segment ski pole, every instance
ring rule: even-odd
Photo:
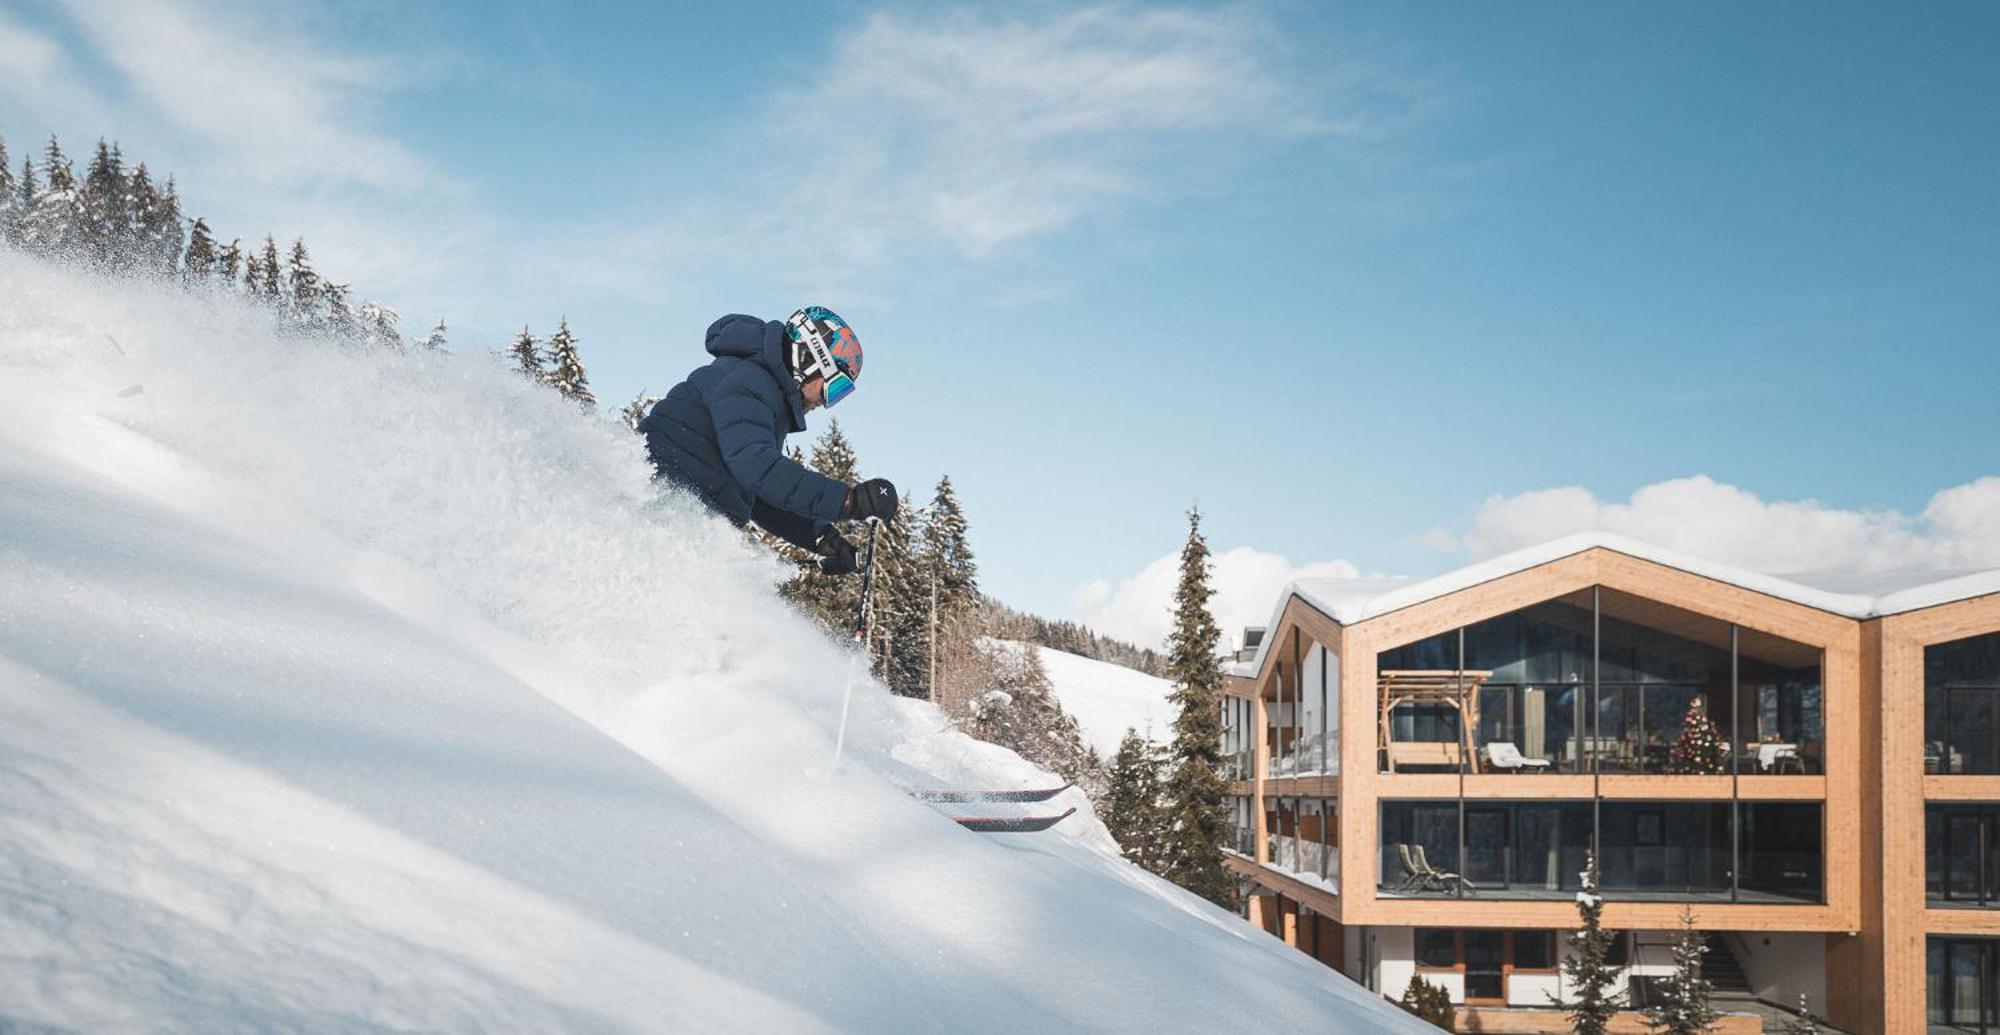
[[[868,539],[866,544],[859,606],[852,638],[861,653],[851,657],[844,690],[833,763],[833,771],[838,771],[842,758],[853,684],[855,680],[854,668],[859,656],[866,653],[866,635],[868,626],[872,588],[872,579],[876,553],[876,534],[880,526],[880,519],[870,518]]]

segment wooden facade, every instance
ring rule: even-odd
[[[1252,701],[1253,779],[1236,785],[1252,798],[1255,858],[1230,858],[1232,872],[1343,927],[1571,928],[1576,914],[1571,901],[1396,897],[1377,894],[1380,801],[1400,799],[1524,799],[1804,802],[1820,804],[1823,900],[1817,903],[1693,902],[1697,926],[1718,931],[1816,934],[1824,937],[1828,1019],[1843,1029],[1868,1034],[1925,1030],[1925,937],[1938,932],[2000,936],[2000,910],[1927,909],[1924,901],[1924,805],[1929,800],[2000,802],[2000,776],[1925,775],[1923,736],[1924,646],[2000,630],[2000,594],[1880,618],[1856,619],[1596,546],[1551,561],[1344,626],[1294,594],[1267,632],[1256,672],[1230,678],[1225,693]],[[1568,595],[1603,589],[1813,647],[1820,651],[1824,773],[1695,776],[1620,773],[1384,772],[1379,762],[1385,712],[1376,694],[1378,653]],[[1270,778],[1265,705],[1291,675],[1294,636],[1300,644],[1326,646],[1339,664],[1339,766],[1337,775]],[[1269,867],[1266,797],[1273,795],[1338,799],[1338,893]],[[1608,927],[1668,931],[1679,926],[1683,902],[1612,900],[1604,910]]]

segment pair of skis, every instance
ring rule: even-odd
[[[996,791],[912,791],[913,796],[928,802],[954,804],[969,803],[1025,803],[1046,802],[1074,785],[1070,783],[1053,789]],[[988,833],[1035,832],[1047,830],[1076,812],[1073,807],[1058,815],[1015,817],[952,817],[966,829]],[[866,654],[866,638],[869,622],[876,552],[876,534],[882,522],[870,517],[862,576],[860,600],[852,637],[858,649],[857,658]],[[835,773],[840,769],[855,673],[851,663],[843,696],[833,766]]]
[[[1072,787],[1073,782],[1051,789],[983,791],[939,790],[911,791],[912,795],[922,801],[941,804],[992,803],[1044,803]],[[954,816],[953,820],[969,830],[986,833],[1022,833],[1048,830],[1077,811],[1072,807],[1059,814],[1019,817],[994,817]]]

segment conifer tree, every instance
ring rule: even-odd
[[[859,579],[845,576],[828,576],[819,571],[817,558],[807,550],[781,551],[798,565],[798,574],[780,589],[780,594],[817,619],[836,636],[848,635],[859,606]],[[857,481],[858,463],[855,450],[836,419],[812,445],[806,464],[813,470],[847,484]],[[862,539],[854,538],[858,550],[863,547]]]
[[[1598,865],[1594,851],[1587,855],[1576,902],[1582,927],[1570,936],[1570,952],[1563,962],[1562,971],[1572,995],[1566,1004],[1573,1035],[1605,1035],[1623,999],[1616,985],[1619,972],[1610,962],[1610,952],[1619,934],[1602,928],[1603,900],[1599,893]]]
[[[326,320],[327,289],[323,278],[312,268],[308,251],[301,238],[296,238],[290,250],[287,266],[286,287],[288,292],[287,311],[293,322],[303,326],[318,326]]]
[[[22,172],[15,188],[15,199],[6,229],[9,241],[21,247],[27,247],[31,245],[32,221],[40,189],[31,158],[23,157]]]
[[[929,689],[926,681],[929,590],[920,552],[919,530],[912,526],[916,511],[906,493],[894,517],[881,527],[878,540],[874,595],[871,605],[876,638],[878,674],[893,691],[904,696],[924,697]]]
[[[284,301],[283,273],[273,235],[267,234],[258,257],[257,267],[253,276],[252,293],[264,300],[275,309],[282,309]]]
[[[181,265],[183,275],[189,282],[206,281],[216,272],[218,259],[212,234],[204,218],[198,216],[192,224],[186,253]]]
[[[1818,1018],[1811,1012],[1807,994],[1802,988],[1798,994],[1795,1009],[1795,1016],[1789,1019],[1780,1030],[1781,1035],[1822,1035],[1823,1031]]]
[[[348,339],[363,337],[363,330],[348,300],[351,294],[350,285],[323,282],[321,292],[325,307],[325,312],[318,326],[338,337]]]
[[[1217,654],[1221,634],[1207,606],[1211,595],[1209,550],[1201,533],[1199,508],[1189,510],[1189,533],[1181,555],[1181,570],[1175,597],[1175,624],[1169,639],[1168,677],[1175,687],[1170,698],[1179,709],[1174,728],[1173,756],[1175,767],[1167,785],[1168,818],[1164,877],[1226,908],[1234,908],[1234,885],[1222,863],[1221,848],[1230,841],[1226,806],[1228,786],[1221,776],[1219,701],[1223,678]]]
[[[642,389],[634,398],[619,411],[620,417],[631,430],[637,432],[640,424],[658,400],[650,396]]]
[[[927,512],[923,540],[924,553],[937,574],[941,607],[960,614],[969,609],[977,598],[977,565],[968,541],[968,524],[949,477],[945,475],[940,479]]]
[[[132,182],[123,168],[122,155],[100,138],[82,185],[82,221],[80,239],[86,255],[94,262],[125,268],[132,264],[130,198]]]
[[[559,329],[548,341],[549,370],[546,379],[560,393],[587,408],[595,409],[596,399],[589,387],[587,375],[576,346],[576,338],[568,328],[565,316],[559,323]]]
[[[125,185],[126,195],[122,208],[122,220],[117,232],[120,252],[118,266],[122,269],[151,269],[153,265],[146,256],[156,243],[156,234],[159,228],[162,196],[153,184],[145,163],[141,162],[133,170]]]
[[[1164,761],[1160,747],[1141,736],[1129,727],[1110,766],[1108,793],[1102,811],[1105,824],[1127,859],[1156,874],[1163,868],[1163,831],[1165,819],[1161,773]]]
[[[1708,715],[1703,700],[1697,696],[1691,703],[1684,717],[1683,727],[1669,753],[1668,766],[1670,772],[1678,774],[1719,774],[1728,771],[1727,747],[1720,733]]]
[[[440,353],[448,353],[446,330],[446,322],[442,317],[417,345],[421,350]]]
[[[217,262],[217,271],[221,279],[232,288],[236,287],[243,270],[244,258],[240,238],[232,238],[231,242],[223,249]]]
[[[545,372],[538,340],[532,335],[528,326],[524,325],[523,329],[511,342],[509,351],[518,371],[527,378],[538,383],[545,380]]]
[[[44,153],[43,170],[45,184],[35,193],[26,238],[28,246],[42,254],[65,256],[76,254],[83,221],[80,189],[69,162],[55,137],[51,136]]]
[[[381,348],[401,352],[405,346],[400,334],[400,317],[396,311],[380,303],[371,301],[361,306],[358,316],[361,336],[371,348]]]
[[[1657,1002],[1646,1010],[1649,1026],[1665,1035],[1698,1035],[1712,1030],[1720,1017],[1711,1002],[1712,986],[1701,974],[1701,958],[1707,951],[1703,939],[1695,929],[1692,905],[1684,905],[1681,930],[1676,933],[1672,946],[1675,968]]]
[[[968,733],[977,738],[1012,750],[1024,759],[1075,783],[1089,778],[1087,756],[1076,722],[1060,705],[1040,658],[1039,648],[1027,644],[994,642],[981,646],[990,673],[989,689],[975,700]]]
[[[14,214],[16,203],[17,182],[13,173],[4,137],[0,137],[0,241],[14,242]]]
[[[175,273],[184,242],[180,204],[174,179],[170,176],[165,187],[154,195],[145,215],[141,267],[152,272],[169,275]]]

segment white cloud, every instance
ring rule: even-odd
[[[93,48],[94,55],[115,71],[132,97],[148,111],[220,152],[220,164],[240,176],[286,185],[357,185],[396,193],[432,182],[434,174],[427,164],[390,135],[369,128],[362,117],[373,101],[408,75],[380,59],[339,54],[254,7],[220,10],[194,0],[70,0],[65,9]]]
[[[2000,566],[2000,477],[1987,476],[1936,493],[1921,512],[1837,509],[1812,499],[1767,501],[1746,490],[1701,475],[1660,482],[1640,488],[1626,501],[1604,501],[1582,487],[1562,487],[1488,498],[1473,516],[1471,530],[1461,535],[1433,529],[1421,541],[1449,545],[1475,558],[1484,558],[1578,531],[1601,530],[1624,534],[1662,546],[1764,572],[1780,573],[1835,570],[1950,569]]]
[[[1224,646],[1234,646],[1244,627],[1266,623],[1283,587],[1293,579],[1313,577],[1352,577],[1359,573],[1353,564],[1338,560],[1295,565],[1284,556],[1247,547],[1239,547],[1214,554],[1211,584],[1215,592],[1209,606],[1224,634]],[[1162,647],[1171,627],[1173,597],[1179,575],[1179,555],[1177,550],[1151,562],[1139,572],[1114,584],[1101,580],[1084,584],[1075,593],[1075,611],[1080,621],[1100,633],[1144,646]]]

